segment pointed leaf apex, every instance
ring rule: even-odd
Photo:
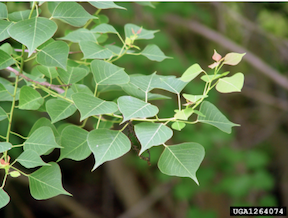
[[[215,49],[214,50],[214,55],[213,53],[212,59],[216,61],[217,62],[219,62],[221,60],[222,56],[220,54],[219,55]]]

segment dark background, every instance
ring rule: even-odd
[[[127,23],[133,23],[149,30],[160,30],[154,39],[147,41],[140,41],[135,44],[143,48],[149,43],[158,45],[165,54],[174,59],[167,59],[160,63],[151,61],[144,57],[130,56],[121,58],[115,64],[125,68],[128,74],[150,74],[156,71],[160,74],[181,76],[188,67],[195,63],[199,63],[203,69],[209,71],[208,65],[212,63],[213,48],[223,56],[230,52],[246,53],[242,62],[236,66],[225,66],[223,71],[242,72],[245,76],[245,84],[241,93],[222,94],[212,91],[208,100],[213,103],[233,122],[241,124],[241,127],[235,127],[231,134],[227,134],[212,126],[201,124],[186,127],[180,132],[175,131],[172,139],[166,144],[175,144],[188,141],[198,142],[205,147],[206,155],[197,173],[200,186],[196,185],[194,181],[188,178],[177,178],[164,175],[157,169],[157,161],[163,149],[161,146],[150,149],[151,157],[151,167],[132,150],[117,160],[106,163],[91,173],[94,162],[92,155],[84,161],[77,162],[66,159],[60,162],[63,178],[64,188],[73,194],[73,198],[65,196],[58,196],[48,200],[37,201],[31,197],[26,181],[20,182],[16,179],[9,179],[6,189],[12,200],[0,213],[0,218],[17,217],[34,218],[79,217],[83,218],[98,217],[106,218],[119,217],[180,218],[185,217],[206,218],[229,217],[229,206],[288,206],[288,119],[287,115],[288,105],[287,99],[288,81],[287,71],[288,51],[288,3],[198,3],[192,2],[178,3],[152,2],[154,8],[134,3],[116,3],[129,10],[110,9],[101,11],[101,19],[108,21],[124,36],[123,26]],[[46,114],[34,112],[28,114],[17,110],[15,114],[13,130],[26,136],[35,121]],[[160,117],[172,116],[177,103],[176,101],[160,101],[156,103],[160,108]],[[201,94],[204,82],[197,78],[184,89],[186,93]],[[29,3],[16,3],[10,2],[7,4],[9,12],[29,9]],[[58,28],[55,38],[64,36],[67,28],[73,30],[70,26],[62,23],[63,28]],[[95,12],[95,8],[86,3],[81,3],[91,15]],[[45,2],[41,7],[43,16],[50,16]],[[80,115],[76,113],[68,122],[77,123]],[[46,158],[55,160],[60,154],[56,152]],[[0,130],[4,131],[5,123],[1,123]],[[108,43],[117,39],[109,36]],[[29,67],[24,70],[29,73]]]

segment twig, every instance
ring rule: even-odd
[[[56,91],[60,94],[64,93],[65,91],[61,88],[59,87],[64,87],[72,85],[70,84],[56,85],[48,83],[49,82],[40,82],[33,80],[26,76],[22,74],[21,74],[16,70],[11,67],[6,67],[8,68],[4,69],[10,72],[12,72],[17,76],[19,76],[23,78],[28,81],[44,86],[45,86],[52,89]]]
[[[246,52],[246,54],[243,58],[254,67],[264,74],[279,85],[288,90],[288,78],[282,75],[276,70],[267,64],[263,61],[257,56],[243,47],[238,45],[232,41],[221,34],[207,27],[196,21],[187,20],[175,15],[166,15],[163,19],[170,24],[179,25],[189,29],[194,32],[203,36],[210,40],[215,42],[219,44],[223,47],[231,51],[242,53]]]

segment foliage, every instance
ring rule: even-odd
[[[238,125],[230,122],[214,104],[204,100],[213,88],[222,93],[240,92],[244,82],[244,75],[239,72],[227,78],[229,72],[219,73],[223,65],[237,65],[245,54],[229,53],[223,57],[215,51],[212,57],[214,63],[209,66],[213,72],[209,73],[202,69],[199,64],[193,64],[179,77],[153,73],[149,75],[132,74],[114,63],[124,56],[141,55],[153,61],[160,62],[168,58],[156,44],[148,44],[143,49],[137,44],[138,40],[150,40],[158,30],[148,30],[133,24],[125,24],[124,29],[125,39],[111,24],[101,23],[100,10],[109,8],[126,9],[113,3],[90,3],[98,10],[92,16],[77,2],[46,2],[51,13],[49,18],[40,15],[42,6],[34,1],[30,11],[8,12],[5,4],[1,3],[0,24],[3,30],[0,34],[1,40],[9,39],[22,47],[21,49],[6,43],[1,46],[0,55],[0,69],[5,69],[14,80],[1,78],[0,83],[0,101],[12,102],[9,113],[0,106],[0,121],[8,119],[6,136],[1,136],[0,149],[1,154],[0,167],[5,173],[0,191],[1,207],[9,203],[9,195],[3,190],[8,176],[15,177],[22,175],[28,177],[31,195],[36,199],[47,199],[60,194],[72,195],[62,187],[61,172],[58,162],[66,158],[77,161],[84,160],[93,153],[95,160],[94,170],[105,162],[121,157],[131,149],[130,137],[122,132],[131,125],[141,146],[138,156],[154,146],[164,145],[164,149],[158,161],[158,167],[164,174],[191,178],[198,184],[196,173],[204,157],[205,152],[203,146],[194,142],[185,142],[174,145],[165,144],[173,135],[172,129],[180,131],[187,126],[199,123],[206,123],[214,126],[227,133],[231,133],[231,128]],[[13,116],[22,110],[46,112],[51,119],[42,118],[35,122],[26,138],[12,130]],[[155,92],[157,88],[177,95],[177,101],[174,116],[160,119],[157,115],[161,109],[150,102],[154,100],[171,101],[169,97]],[[202,94],[182,93],[185,86],[201,74],[205,86]],[[54,40],[58,25],[52,20],[59,20],[77,28]],[[72,116],[78,110],[82,124],[77,126],[66,121],[66,125],[56,128],[54,124]],[[55,149],[60,149],[60,156],[58,160],[47,163],[41,159]],[[107,35],[116,35],[119,39],[117,44],[106,44]],[[12,133],[25,141],[21,144],[12,144],[11,138]],[[95,129],[89,132],[85,130],[88,119],[95,124]],[[19,147],[23,148],[20,155],[15,158],[9,154]],[[112,101],[105,97],[108,91],[117,97]],[[31,72],[24,71],[27,64],[34,66]],[[187,102],[182,105],[181,96]],[[82,58],[73,54],[82,53]],[[118,90],[123,90],[125,94]]]

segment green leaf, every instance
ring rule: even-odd
[[[146,2],[142,1],[144,2],[137,1],[136,3],[143,6],[148,6],[152,8],[156,8],[155,7],[151,2],[145,1]]]
[[[160,62],[167,58],[171,58],[166,56],[165,55],[160,49],[157,45],[151,44],[153,45],[147,45],[141,53],[141,55],[142,55],[153,61],[157,61]]]
[[[176,121],[177,122],[174,122],[171,126],[172,128],[176,130],[180,131],[187,125],[185,123]]]
[[[12,24],[14,23],[3,20],[0,20],[0,41],[2,41],[10,37],[10,35],[9,35],[7,30],[9,29],[11,25],[14,25]]]
[[[193,114],[194,110],[191,108],[187,108],[182,110],[181,111],[177,110],[174,111],[176,112],[174,116],[176,119],[184,120],[188,120],[189,117]]]
[[[51,123],[54,123],[60,120],[62,120],[72,115],[76,110],[76,108],[73,103],[68,102],[63,100],[57,99],[51,99],[46,102],[46,109],[51,119]]]
[[[131,143],[127,136],[120,131],[117,131],[105,129],[96,129],[91,131],[88,135],[87,140],[90,150],[92,151],[95,158],[95,164],[92,170],[94,170],[103,163],[107,161],[113,160],[123,155],[129,151],[131,147]]]
[[[16,22],[22,21],[28,19],[29,16],[31,11],[29,10],[26,10],[22,11],[18,11],[11,13],[8,14],[8,17],[9,21]],[[36,17],[37,13],[36,10],[34,10],[31,17],[32,18]],[[39,12],[40,14],[40,9]]]
[[[244,84],[244,76],[243,74],[239,72],[234,75],[230,77],[228,77],[220,78],[219,81],[216,86],[217,91],[223,93],[240,92]]]
[[[157,123],[145,123],[143,122],[134,126],[136,135],[139,140],[141,144],[141,149],[139,153],[140,156],[145,150],[146,150],[154,146],[160,145],[164,143],[172,137],[173,133],[173,131],[168,127],[163,124]]]
[[[1,121],[7,118],[7,114],[6,113],[0,105],[0,121]]]
[[[8,17],[8,13],[7,9],[6,4],[2,3],[0,3],[0,19],[6,19]]]
[[[80,93],[80,92],[88,94],[93,95],[92,91],[85,85],[81,84],[72,84],[72,89],[74,92],[75,93]]]
[[[6,151],[11,149],[12,148],[12,144],[8,142],[0,142],[0,153],[2,153]]]
[[[136,35],[138,36],[136,40],[145,39],[150,39],[154,38],[154,33],[158,32],[158,30],[147,30],[138,26],[134,24],[126,24],[124,27],[125,35],[128,39],[129,38],[134,35],[135,32],[136,34],[141,28],[141,32],[138,34]],[[133,34],[132,30],[132,28],[134,32]]]
[[[99,19],[96,17],[91,15],[79,4],[75,2],[61,2],[61,3],[57,5],[53,12],[52,17],[53,18],[59,19],[64,22],[76,27],[79,27],[84,26],[89,19]]]
[[[90,4],[99,9],[111,9],[109,8],[123,9],[128,10],[125,8],[117,5],[113,2],[111,1],[101,1],[97,2],[89,2]]]
[[[58,75],[58,73],[55,67],[47,67],[39,65],[37,65],[37,66],[33,68],[32,73],[33,71],[34,70],[41,73],[42,74],[49,78],[53,79],[57,77]]]
[[[201,72],[205,72],[204,71],[200,66],[199,64],[194,64],[188,68],[183,74],[180,79],[185,82],[189,82],[199,75]]]
[[[91,151],[87,143],[87,138],[88,132],[80,127],[70,125],[66,127],[62,130],[61,137],[61,144],[63,147],[60,151],[60,156],[58,160],[59,161],[65,158],[71,159],[77,161],[83,160],[87,158],[91,153]]]
[[[226,54],[225,58],[224,56],[224,60],[223,64],[232,65],[237,65],[242,59],[242,57],[247,53],[241,53],[243,54],[237,53],[232,53],[234,52]]]
[[[11,55],[13,52],[15,55],[15,52],[12,47],[9,43],[3,43],[0,47],[0,49],[7,53],[7,54]]]
[[[152,117],[156,115],[159,111],[159,109],[155,106],[133,97],[129,96],[120,96],[117,101],[120,112],[123,114],[123,119],[122,123],[133,118],[141,118]]]
[[[49,67],[58,67],[62,68],[66,70],[66,67],[68,58],[69,48],[67,44],[65,42],[61,41],[56,41],[49,44],[40,51],[37,55],[36,61],[40,64]]]
[[[82,41],[89,41],[97,43],[97,37],[98,39],[100,35],[90,30],[81,28],[74,31],[70,32],[65,36],[59,39],[66,40],[73,42],[78,43]]]
[[[0,82],[0,101],[13,101],[13,99],[12,95],[14,92],[14,86],[13,86],[9,84],[1,84]],[[16,96],[16,100],[20,99],[19,98],[19,90],[21,89],[17,88]],[[1,80],[1,76],[0,78]]]
[[[48,1],[47,3],[48,5],[48,9],[51,14],[53,14],[53,12],[58,4],[60,4],[60,2],[52,2]]]
[[[181,94],[180,93],[188,83],[189,82],[185,82],[174,76],[161,76],[157,75],[157,80],[156,78],[153,82],[153,87],[166,90],[167,91],[177,94]]]
[[[110,50],[99,45],[94,42],[90,41],[80,41],[79,46],[80,44],[80,48],[84,55],[83,59],[104,59],[109,58],[114,55],[113,54]]]
[[[54,162],[49,162],[50,166],[44,166],[39,169],[31,174],[29,176],[29,186],[32,197],[38,200],[42,200],[46,199],[51,198],[60,194],[70,195],[71,197],[71,194],[64,190],[62,184],[60,167]]]
[[[197,121],[204,123],[206,123],[214,126],[225,132],[230,133],[231,133],[231,128],[234,126],[240,126],[240,125],[230,122],[212,103],[205,101],[203,101],[200,107],[200,112],[205,116],[198,115]]]
[[[183,94],[183,97],[187,100],[193,103],[194,103],[203,98],[205,98],[209,96],[207,95],[197,95]]]
[[[43,126],[34,131],[29,138],[25,141],[24,146],[24,151],[31,149],[38,153],[38,155],[42,155],[46,153],[49,150],[55,148],[62,148],[56,143],[55,138],[53,132],[51,128],[46,126]]]
[[[17,171],[11,171],[9,174],[11,177],[16,178],[20,176],[21,174]]]
[[[57,29],[57,25],[52,21],[46,18],[42,17],[37,17],[31,19],[25,20],[18,22],[9,28],[8,31],[11,37],[15,39],[17,41],[27,46],[29,50],[29,51],[28,58],[38,46],[42,44],[53,36]]]
[[[36,151],[29,149],[28,149],[21,153],[17,159],[18,162],[23,166],[27,168],[33,168],[35,167],[48,165],[50,165],[44,162]]]
[[[104,24],[97,25],[95,28],[91,29],[91,32],[100,33],[112,33],[116,34],[118,33],[117,31],[112,25],[103,23]]]
[[[19,108],[25,110],[36,110],[43,104],[44,100],[40,94],[39,93],[39,92],[28,86],[23,86],[20,91],[19,104]]]
[[[168,175],[182,177],[189,177],[195,181],[199,186],[199,183],[196,177],[196,173],[204,157],[205,153],[204,147],[197,143],[189,142],[188,143],[184,143],[176,145],[166,146],[165,149],[161,155],[158,164],[158,166],[161,172]]]
[[[210,82],[224,76],[228,75],[230,73],[229,71],[221,74],[217,74],[213,75],[215,74],[210,75],[206,75],[206,74],[201,77],[201,79],[205,82]]]
[[[84,78],[88,73],[88,70],[84,68],[80,67],[70,67],[68,66],[66,71],[60,68],[58,70],[59,75],[62,81],[66,84],[72,84],[77,82]]]
[[[0,191],[0,209],[4,207],[10,202],[10,198],[8,194],[2,189],[4,188],[1,188]]]
[[[94,78],[96,84],[101,85],[116,85],[125,84],[129,82],[129,77],[124,70],[124,68],[121,68],[113,64],[100,60],[93,60],[91,63],[91,68]]]
[[[15,63],[15,60],[8,54],[2,50],[0,50],[0,70],[10,66]]]
[[[72,95],[72,98],[78,110],[80,111],[81,117],[80,121],[81,121],[90,116],[97,115],[115,113],[118,109],[116,103],[112,102],[105,101],[94,96],[89,94],[83,93],[77,93]]]

